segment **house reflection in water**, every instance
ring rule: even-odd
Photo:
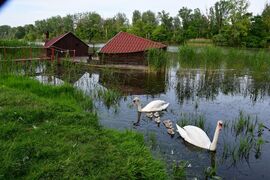
[[[99,83],[103,85],[105,87],[109,89],[116,89],[122,92],[123,94],[128,95],[141,95],[146,94],[151,95],[163,93],[165,92],[166,83],[165,82],[166,77],[165,72],[152,73],[122,70],[121,71],[109,72],[100,72]]]
[[[127,95],[140,95],[145,94],[152,95],[157,94],[164,93],[166,85],[165,84],[165,72],[155,73],[140,72],[130,71],[111,71],[97,70],[91,71],[89,70],[83,74],[74,84],[75,86],[80,88],[85,92],[90,93],[94,89],[115,89],[119,90],[122,94]]]

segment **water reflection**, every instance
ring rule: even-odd
[[[65,82],[60,79],[54,76],[39,75],[34,78],[41,82],[46,84],[55,85],[63,85],[64,83]]]
[[[151,94],[151,95],[163,93],[165,92],[165,72],[152,73],[144,72],[137,72],[131,71],[131,72],[124,70],[126,71],[100,71],[99,74],[99,83],[108,88],[113,89],[113,88],[117,89],[126,95],[134,95]]]
[[[260,79],[258,80],[253,78],[252,74],[242,74],[235,71],[229,70],[221,70],[201,69],[191,70],[181,69],[176,72],[177,77],[176,81],[176,91],[178,100],[181,104],[186,100],[194,100],[197,98],[204,98],[207,100],[214,100],[220,93],[231,96],[240,95],[244,97],[244,98],[248,97],[254,102],[259,100],[263,100],[264,96],[270,96],[270,85],[267,80]]]

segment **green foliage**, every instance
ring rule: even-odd
[[[54,87],[47,85],[42,85],[34,80],[18,76],[0,76],[0,142],[0,177],[4,179],[57,179],[61,178],[74,179],[166,179],[167,177],[163,163],[157,160],[154,160],[148,148],[145,147],[143,136],[131,131],[119,132],[102,128],[99,124],[96,115],[91,111],[92,101],[69,85]]]
[[[195,60],[196,56],[196,49],[193,47],[185,45],[181,46],[179,48],[179,58],[184,61],[191,61]]]
[[[166,51],[165,51],[161,49],[149,49],[147,52],[147,58],[148,64],[151,69],[157,70],[161,70],[165,68],[167,63],[168,57]]]

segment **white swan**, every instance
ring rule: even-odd
[[[182,128],[176,124],[177,129],[180,135],[185,141],[189,142],[189,143],[202,148],[207,149],[211,151],[215,151],[216,149],[219,133],[222,128],[222,121],[218,121],[217,124],[217,126],[214,135],[212,143],[209,138],[205,132],[201,129],[195,126],[193,126],[189,125]]]
[[[137,97],[136,96],[133,100],[133,102],[137,107],[138,108],[138,112],[146,112],[144,113],[156,112],[161,111],[167,109],[167,108],[169,105],[170,104],[162,100],[156,100],[152,101],[143,108],[141,106],[140,99]]]

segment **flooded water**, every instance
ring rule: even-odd
[[[270,131],[266,128],[270,126],[270,78],[268,72],[253,72],[246,68],[240,68],[236,69],[222,65],[218,66],[197,65],[197,66],[179,63],[175,55],[171,53],[170,63],[165,72],[153,73],[139,72],[135,70],[102,71],[97,69],[83,69],[76,73],[68,82],[92,96],[95,89],[119,89],[123,95],[118,104],[110,107],[102,102],[96,99],[95,104],[101,124],[106,127],[121,130],[131,129],[144,134],[146,142],[149,144],[155,156],[162,159],[167,163],[169,171],[175,163],[177,164],[182,161],[186,161],[187,168],[187,175],[190,179],[196,177],[200,179],[205,178],[207,169],[210,167],[215,170],[214,176],[218,176],[226,179],[270,179],[269,167],[270,161]],[[140,97],[143,106],[154,100],[160,99],[170,103],[168,109],[161,114],[161,121],[169,119],[173,122],[174,129],[176,123],[181,124],[181,121],[202,118],[204,121],[204,128],[211,141],[218,121],[222,120],[226,126],[221,131],[217,147],[216,153],[201,149],[187,143],[177,133],[173,136],[168,135],[166,127],[161,123],[159,126],[151,119],[142,114],[139,126],[134,126],[133,123],[137,121],[138,115],[136,107],[131,104],[134,97]],[[254,130],[250,130],[241,134],[236,130],[234,121],[242,118],[249,119],[251,123],[256,123]],[[61,73],[49,78],[38,77],[36,78],[52,83],[62,83]],[[244,143],[249,144],[254,143],[254,146],[247,148]]]

